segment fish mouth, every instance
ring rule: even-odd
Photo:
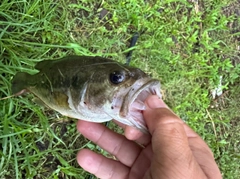
[[[158,80],[154,79],[144,78],[145,79],[140,79],[135,82],[131,87],[124,99],[122,105],[120,112],[120,115],[128,119],[132,125],[144,132],[146,133],[147,129],[146,124],[144,120],[142,112],[146,109],[145,105],[144,103],[147,97],[151,95],[156,95],[160,97],[162,97],[161,93],[160,92],[160,83]]]

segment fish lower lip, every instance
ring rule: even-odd
[[[138,81],[137,81],[133,84],[131,89],[130,89],[123,102],[120,112],[122,116],[126,116],[129,111],[129,110],[134,104],[134,108],[143,111],[145,108],[144,102],[148,96],[153,95],[157,95],[160,97],[161,97],[160,90],[160,83],[158,80],[152,79],[144,79],[146,80]],[[138,83],[142,84],[143,85],[138,85]],[[135,88],[137,89],[134,89]]]
[[[143,132],[148,133],[147,127],[144,119],[142,114],[146,107],[144,103],[147,97],[151,95],[157,95],[161,98],[160,89],[160,83],[158,80],[152,79],[141,79],[141,82],[140,80],[135,82],[132,86],[132,88],[138,87],[134,90],[130,89],[128,93],[124,99],[123,103],[121,107],[120,114],[122,117],[127,119],[131,125],[137,128]]]

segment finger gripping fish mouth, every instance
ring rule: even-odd
[[[142,112],[146,108],[144,103],[147,97],[151,95],[157,95],[162,98],[160,91],[160,83],[159,81],[154,79],[145,78],[143,79],[137,80],[131,87],[124,99],[120,110],[120,116],[121,116],[128,119],[128,120],[131,124],[144,132],[148,131],[147,130],[146,124],[144,120]]]

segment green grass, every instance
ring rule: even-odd
[[[236,13],[240,6],[239,2],[232,0],[205,0],[200,3],[198,9],[196,4],[185,1],[169,0],[156,3],[152,1],[123,0],[118,2],[110,0],[99,3],[92,1],[69,0],[47,1],[36,0],[26,1],[17,0],[13,1],[3,0],[0,6],[0,98],[11,96],[11,79],[17,71],[35,73],[34,66],[38,61],[62,57],[69,54],[88,55],[99,55],[111,58],[124,63],[129,41],[134,32],[140,32],[141,34],[133,53],[131,65],[140,68],[161,81],[165,100],[172,109],[196,131],[209,144],[225,179],[240,179],[240,113],[239,109],[240,89],[240,59],[239,55],[240,21]],[[76,120],[66,118],[53,111],[38,106],[31,101],[32,95],[23,96],[0,100],[0,144],[0,178],[33,178],[37,179],[52,178],[86,178],[88,174],[77,165],[75,158],[77,151],[86,146],[96,151],[96,147],[77,133],[75,124]],[[223,75],[223,95],[214,100],[211,95],[211,91],[218,85],[220,75]],[[109,11],[104,18],[98,19],[103,8]]]

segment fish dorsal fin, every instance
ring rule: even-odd
[[[14,77],[12,81],[12,93],[18,95],[24,94],[23,93],[27,90],[25,89],[29,86],[28,83],[30,80],[28,79],[31,79],[31,75],[27,73],[23,72],[18,72]]]
[[[44,69],[45,68],[50,66],[50,64],[51,66],[54,60],[44,60],[39,62],[35,65],[35,69],[40,70]]]

